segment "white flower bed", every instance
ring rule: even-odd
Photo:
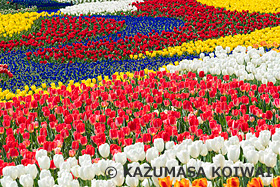
[[[204,73],[210,73],[216,75],[235,75],[241,80],[253,80],[255,79],[265,84],[268,82],[276,83],[276,80],[280,80],[280,53],[273,50],[265,53],[264,48],[255,49],[251,47],[247,47],[249,48],[238,46],[233,50],[232,54],[228,54],[228,47],[224,50],[221,46],[217,46],[214,53],[212,53],[208,56],[205,56],[203,52],[199,55],[202,60],[197,59],[191,60],[182,60],[178,66],[170,65],[167,66],[167,69],[171,71],[198,71],[196,72],[204,71]],[[216,57],[213,57],[215,53]],[[163,67],[162,70],[166,70]]]
[[[69,6],[60,10],[62,12],[66,14],[76,15],[77,14],[99,14],[103,15],[107,13],[109,13],[113,14],[120,11],[126,12],[127,11],[135,11],[136,9],[137,8],[131,5],[133,2],[137,2],[134,0],[121,0],[119,1],[111,1],[97,2],[85,3],[72,6]]]
[[[72,2],[74,4],[79,4],[93,2],[99,2],[114,1],[119,1],[117,0],[56,0],[59,2],[70,2],[68,3]]]
[[[276,129],[276,132],[273,136],[269,130],[261,131],[258,138],[247,132],[246,139],[240,142],[237,136],[230,137],[227,141],[222,137],[206,140],[205,144],[202,140],[194,141],[187,139],[176,145],[173,141],[165,142],[160,138],[155,140],[153,146],[145,152],[143,143],[138,143],[125,147],[123,153],[116,153],[112,159],[108,159],[110,148],[108,144],[101,145],[98,150],[101,160],[97,163],[92,163],[92,159],[90,155],[79,156],[78,160],[74,157],[70,157],[66,159],[61,155],[57,154],[53,157],[54,164],[59,170],[57,173],[57,183],[50,171],[50,165],[51,159],[45,150],[40,150],[36,152],[36,158],[42,171],[38,171],[34,164],[26,166],[21,165],[13,166],[8,166],[3,169],[3,177],[0,184],[5,187],[10,186],[17,186],[16,178],[23,187],[32,187],[36,178],[39,187],[76,187],[88,185],[94,186],[105,186],[112,187],[125,185],[133,187],[140,185],[146,187],[153,185],[159,186],[159,182],[157,177],[128,176],[124,177],[124,170],[123,165],[127,164],[128,168],[132,168],[130,171],[132,175],[139,168],[142,173],[146,173],[145,167],[151,167],[157,170],[162,167],[167,168],[175,168],[175,170],[180,167],[187,168],[192,167],[194,172],[198,172],[199,168],[203,168],[208,180],[212,180],[217,177],[212,177],[212,167],[217,168],[219,173],[224,172],[223,167],[232,168],[235,172],[235,166],[240,169],[236,171],[238,176],[243,176],[241,168],[266,167],[274,168],[277,164],[277,156],[279,155],[280,129]],[[105,178],[107,167],[113,167],[117,170],[117,174],[111,179]],[[271,183],[273,176],[268,177],[262,177],[265,187]],[[81,184],[76,178],[81,178],[84,182]],[[184,177],[183,176],[173,178],[179,180]],[[208,186],[212,186],[212,182],[208,181]]]

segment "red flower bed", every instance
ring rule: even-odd
[[[18,40],[10,40],[9,42],[1,41],[0,44],[0,48],[7,50],[12,50],[12,49],[20,46],[31,47],[43,47],[77,42],[81,42],[85,40],[92,40],[98,36],[104,36],[108,35],[112,33],[116,33],[122,29],[125,21],[118,22],[113,19],[105,20],[105,18],[100,18],[90,17],[92,18],[84,17],[78,17],[66,16],[61,18],[59,17],[46,18],[41,21],[40,30],[26,36],[22,34],[22,39]],[[53,54],[48,54],[51,56]],[[47,52],[51,53],[50,51]]]
[[[250,13],[247,11],[239,12],[226,10],[222,8],[216,8],[212,6],[207,6],[200,3],[194,0],[158,0],[156,1],[150,0],[138,3],[132,3],[139,9],[133,14],[140,16],[167,17],[171,17],[181,19],[186,22],[185,27],[181,28],[182,32],[187,31],[190,36],[190,39],[205,39],[215,37],[221,37],[227,35],[245,34],[252,31],[256,29],[261,29],[267,27],[276,26],[280,24],[279,17],[280,13],[275,14],[268,14]],[[191,35],[195,35],[194,37]]]
[[[70,92],[64,85],[57,89],[47,88],[49,95],[42,92],[33,95],[34,101],[31,96],[13,98],[13,102],[0,103],[0,117],[3,122],[0,131],[2,149],[1,153],[3,161],[21,163],[25,165],[35,162],[33,150],[41,147],[49,152],[62,152],[65,156],[87,154],[94,155],[96,147],[106,142],[111,145],[111,154],[121,151],[123,147],[136,142],[142,142],[147,143],[146,150],[155,138],[162,138],[166,141],[174,140],[177,144],[185,139],[204,140],[220,136],[226,139],[230,136],[237,135],[240,139],[244,139],[244,133],[251,132],[257,136],[261,130],[268,129],[274,134],[275,128],[279,128],[279,111],[280,105],[279,94],[280,86],[274,86],[271,82],[266,85],[255,85],[236,80],[228,80],[227,75],[222,79],[208,75],[204,77],[203,73],[198,76],[192,72],[182,75],[164,72],[150,73],[144,79],[145,71],[135,72],[134,78],[128,78],[125,74],[124,78],[132,83],[119,81],[114,75],[112,81],[102,81],[104,86],[96,86],[90,87],[83,83],[79,87],[72,85]]]

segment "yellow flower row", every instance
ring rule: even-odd
[[[221,8],[222,7],[232,11],[236,10],[240,12],[242,12],[242,10],[247,10],[250,12],[270,13],[275,13],[280,12],[280,1],[270,0],[245,0],[247,1],[241,0],[222,0],[224,1],[218,0],[196,0],[199,2],[203,4],[205,4],[209,6],[219,7]]]
[[[152,57],[156,57],[157,55],[164,56],[172,56],[176,55],[181,56],[184,54],[199,54],[203,52],[213,52],[216,46],[221,46],[224,48],[229,46],[232,51],[235,47],[239,46],[247,46],[245,47],[251,46],[256,48],[262,46],[270,48],[273,47],[278,47],[280,43],[280,26],[276,27],[257,30],[249,34],[240,34],[232,36],[227,36],[216,39],[210,39],[203,41],[197,40],[199,41],[191,41],[187,43],[183,43],[181,46],[169,47],[165,49],[151,52],[147,51],[145,56]],[[135,59],[139,58],[144,57],[142,53],[138,55],[130,55],[130,57]]]
[[[58,15],[60,12],[49,14],[45,12],[40,13],[34,12],[24,12],[26,13],[7,14],[4,15],[0,14],[0,36],[7,37],[7,36],[12,37],[14,33],[15,34],[17,33],[18,34],[22,31],[30,29],[35,20],[43,16],[49,16]]]
[[[12,98],[22,96],[22,97],[35,94],[39,93],[41,91],[45,92],[43,93],[49,95],[49,93],[47,90],[48,86],[44,83],[42,83],[41,87],[37,87],[34,85],[30,86],[32,87],[25,86],[25,90],[17,90],[16,93],[11,92],[8,90],[2,90],[2,88],[0,88],[0,102],[12,102]],[[96,83],[97,84],[102,87],[102,80],[108,81],[112,80],[107,76],[105,76],[103,80],[102,76],[98,76],[97,79],[93,78],[93,79],[82,80],[81,83],[76,83],[72,80],[71,79],[67,85],[65,85],[68,91],[71,91],[71,86],[73,85],[78,86],[82,83],[89,87],[95,87]],[[124,73],[122,72],[116,72],[114,75],[116,76],[116,80],[127,81],[135,76],[133,75],[135,74],[128,72]],[[58,87],[55,83],[51,83],[51,88],[56,89],[60,89],[62,85],[64,85],[62,82],[58,82]],[[145,74],[147,74],[151,72],[156,72],[152,70],[145,69]],[[126,79],[124,75],[128,76],[127,77]]]

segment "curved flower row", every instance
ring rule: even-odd
[[[105,36],[112,33],[116,33],[121,30],[125,21],[120,21],[118,22],[113,19],[95,18],[95,17],[79,19],[76,17],[68,17],[56,17],[48,18],[41,20],[40,30],[36,32],[30,33],[26,35],[22,34],[20,40],[12,40],[8,42],[2,41],[0,42],[0,46],[4,51],[9,50],[20,47],[30,48],[39,47],[44,47],[48,46],[59,45],[59,49],[52,48],[53,52],[49,50],[39,51],[43,49],[41,48],[35,52],[34,52],[36,56],[41,55],[41,60],[46,58],[47,60],[52,56],[57,57],[53,53],[57,54],[60,48],[60,51],[65,48],[62,44],[69,43],[80,42],[83,40],[92,40],[98,36]],[[36,13],[37,17],[44,14],[44,12],[39,14]],[[29,57],[31,52],[26,52],[27,56]],[[51,14],[54,15],[54,13]],[[27,59],[30,60],[30,58]]]
[[[11,14],[3,15],[0,14],[0,37],[8,37],[6,36],[12,37],[14,33],[18,33],[24,30],[26,30],[30,29],[34,21],[45,14],[46,13],[39,13],[41,14],[34,12],[26,12],[22,14],[22,13]]]
[[[31,12],[35,12],[37,11],[37,7],[35,6],[27,8],[20,8],[16,10],[14,9],[10,9],[0,10],[0,14],[11,14],[20,13]]]
[[[27,7],[35,6],[40,10],[45,10],[56,9],[63,8],[67,6],[69,6],[72,4],[65,2],[67,3],[61,3],[57,1],[53,0],[35,0],[37,1],[31,0],[13,0],[14,3],[17,3],[23,5]]]
[[[164,68],[159,70],[167,70],[166,66],[172,62],[175,62],[176,67],[168,65],[168,70],[193,71],[209,73],[220,75],[234,75],[243,80],[256,80],[260,81],[264,78],[264,83],[271,80],[274,84],[279,78],[277,65],[278,53],[276,51],[264,52],[265,51],[262,47],[258,50],[249,47],[247,48],[238,46],[238,47],[234,49],[232,54],[228,56],[229,48],[228,46],[224,51],[221,46],[216,46],[217,51],[210,54],[210,57],[205,57],[205,53],[201,53],[200,56],[192,56],[170,57],[166,58],[160,57],[149,59],[148,58],[135,60],[125,61],[121,63],[117,61],[111,61],[107,62],[103,61],[93,64],[93,63],[85,65],[77,63],[74,63],[69,66],[51,66],[47,65],[41,68],[42,64],[34,67],[27,63],[22,62],[23,69],[17,69],[20,67],[13,64],[12,67],[12,72],[23,71],[30,71],[30,69],[38,69],[38,71],[33,74],[39,74],[43,83],[44,77],[49,76],[54,73],[59,78],[65,75],[65,71],[73,74],[68,73],[67,76],[75,75],[72,80],[76,82],[80,82],[80,78],[85,79],[94,77],[99,79],[98,76],[91,74],[98,71],[93,71],[98,63],[102,63],[107,69],[103,72],[100,67],[98,70],[106,79],[116,72],[132,71],[141,69],[162,67]],[[10,100],[14,97],[24,96],[29,93],[24,90],[28,90],[32,86],[42,87],[42,83],[40,82],[34,86],[34,82],[30,82],[32,79],[22,80],[26,75],[19,72],[16,82],[17,85],[24,88],[23,90],[5,90],[0,91],[1,97],[0,98],[4,100]],[[68,79],[58,79],[53,76],[55,79],[61,85],[73,77],[68,77]],[[9,60],[17,60],[16,56],[10,56]],[[22,84],[21,81],[29,82],[30,86]],[[43,88],[47,87],[50,83],[45,81]],[[213,58],[214,53],[220,57]],[[112,64],[119,64],[118,67],[110,65]],[[230,62],[228,63],[224,62],[227,58]],[[13,82],[13,79],[6,82]],[[33,79],[34,79],[38,79],[35,75]],[[182,61],[179,65],[178,61]],[[249,69],[247,69],[247,65],[249,65]],[[246,52],[248,50],[251,52]],[[220,67],[225,67],[224,69]]]
[[[264,48],[255,49],[251,47],[247,47],[249,48],[239,46],[234,49],[230,55],[229,52],[229,48],[224,49],[220,46],[217,46],[215,52],[211,53],[206,58],[204,53],[200,54],[201,59],[188,60],[184,60],[178,63],[177,66],[169,65],[160,69],[164,71],[167,69],[171,72],[180,71],[195,71],[199,72],[210,73],[214,75],[234,75],[241,80],[245,80],[260,81],[264,84],[267,84],[267,82],[272,82],[275,84],[280,78],[279,72],[280,68],[279,63],[280,53],[274,50],[268,52],[264,52]]]
[[[224,183],[225,179],[219,177],[239,177],[242,183],[254,176],[258,177],[260,175],[262,179],[261,183],[266,186],[270,185],[274,176],[279,175],[279,170],[275,169],[267,170],[267,168],[278,168],[277,156],[279,156],[279,150],[280,133],[279,128],[271,137],[271,132],[266,130],[260,132],[258,138],[254,135],[250,133],[246,134],[246,140],[241,141],[237,136],[233,136],[226,140],[222,137],[218,137],[204,142],[200,140],[194,142],[189,138],[178,144],[171,141],[164,142],[161,138],[155,138],[151,147],[151,143],[147,149],[147,143],[136,143],[123,148],[110,145],[106,143],[99,146],[96,152],[94,148],[87,147],[89,152],[82,152],[83,156],[79,156],[78,159],[73,155],[66,159],[57,151],[53,156],[45,150],[40,149],[32,156],[36,164],[14,165],[7,165],[2,162],[3,176],[0,183],[5,187],[12,183],[18,178],[20,183],[23,187],[36,186],[42,187],[47,186],[52,187],[58,180],[58,186],[70,186],[89,185],[94,186],[98,183],[110,186],[123,186],[124,182],[127,186],[136,187],[140,182],[142,186],[157,186],[172,187],[172,182],[162,179],[167,176],[173,179],[173,184],[177,181],[181,181],[187,176],[193,180],[198,179],[202,176],[207,178],[210,183]],[[106,172],[107,168],[116,168],[118,173],[111,179],[106,179]],[[168,174],[161,171],[163,168],[176,169]],[[130,173],[125,175],[125,170],[129,168]],[[141,175],[148,172],[149,176]],[[179,174],[177,174],[179,170],[184,171]],[[38,168],[40,172],[38,181]]]
[[[280,27],[279,27],[260,29],[262,30],[256,30],[249,34],[240,34],[232,36],[227,36],[216,39],[210,39],[203,41],[191,41],[187,43],[183,43],[181,46],[169,47],[165,49],[151,52],[146,52],[145,56],[153,57],[158,55],[165,56],[173,56],[175,55],[180,56],[184,54],[198,54],[204,52],[213,52],[216,46],[221,46],[224,48],[229,47],[227,52],[231,51],[239,45],[247,47],[251,46],[257,48],[262,46],[268,48],[275,47],[279,47],[280,43]],[[143,56],[143,54],[139,54],[138,56]],[[133,58],[133,56],[130,57]]]
[[[133,2],[137,2],[134,0],[122,0],[118,1],[104,1],[90,2],[86,2],[81,4],[65,7],[67,8],[60,9],[60,11],[66,14],[76,15],[85,14],[85,15],[90,14],[106,14],[110,13],[111,15],[116,13],[123,12],[132,11],[136,11],[137,9],[131,5]]]
[[[209,6],[220,7],[226,8],[228,10],[235,11],[235,10],[240,12],[245,11],[253,12],[270,13],[276,13],[280,12],[280,3],[279,1],[269,0],[265,1],[261,0],[250,0],[245,2],[241,0],[230,1],[230,0],[221,1],[217,0],[198,0],[199,3],[205,4]]]

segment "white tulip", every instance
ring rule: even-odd
[[[251,163],[254,164],[254,165],[258,163],[259,159],[259,153],[257,151],[253,150],[248,150],[246,153],[246,158],[250,164]]]
[[[167,158],[168,159],[175,159],[176,157],[176,152],[172,149],[168,149],[170,150],[166,150],[164,153],[164,154]]]
[[[73,178],[71,173],[64,170],[62,171],[58,171],[58,177],[61,178],[66,179],[70,181],[74,180],[73,179]]]
[[[55,183],[54,180],[54,178],[50,176],[45,176],[47,177],[42,178],[39,180],[38,181],[38,186],[41,187],[53,187]]]
[[[60,164],[64,162],[64,160],[63,155],[59,154],[56,154],[56,156],[55,154],[53,158],[54,164],[56,167],[56,168],[60,168]]]
[[[126,155],[126,154],[122,152],[123,153],[116,153],[114,156],[115,161],[122,164],[123,166],[125,164],[127,160]]]
[[[173,72],[178,71],[194,71],[198,72],[203,71],[206,73],[216,74],[231,75],[235,74],[240,80],[254,80],[254,78],[259,81],[265,84],[268,82],[275,82],[280,79],[280,73],[279,75],[280,66],[278,62],[280,58],[279,51],[278,53],[274,51],[265,52],[261,50],[252,50],[248,51],[244,50],[240,51],[238,47],[234,48],[231,55],[227,54],[229,47],[226,47],[226,49],[215,49],[214,53],[210,53],[209,56],[204,57],[204,53],[201,53],[199,57],[203,57],[203,65],[201,64],[201,60],[196,59],[190,60],[184,60],[180,62],[178,66],[167,66],[167,69]],[[259,55],[263,53],[263,57]],[[216,55],[216,57],[213,56]]]
[[[98,168],[99,168],[101,173],[104,174],[105,174],[106,169],[110,166],[109,160],[105,160],[104,159],[100,160],[97,164]]]
[[[39,158],[43,156],[47,156],[47,151],[43,149],[39,149],[41,150],[36,151],[36,155],[35,156],[37,161],[38,159]]]
[[[200,155],[202,156],[206,156],[208,153],[207,145],[205,144],[204,143],[201,147]]]
[[[228,147],[228,151],[227,155],[230,160],[234,162],[237,162],[239,160],[240,152],[240,147],[236,145],[231,145]]]
[[[187,164],[187,168],[188,168],[191,170],[189,171],[193,171],[197,170],[198,166],[197,165],[197,161],[196,160],[192,158],[192,160],[191,158]],[[196,168],[194,169],[191,168]]]
[[[71,184],[71,180],[68,180],[68,178],[60,177],[56,179],[58,180],[57,181],[59,185],[63,187],[64,186],[70,186]]]
[[[260,151],[261,150],[265,150],[265,145],[264,147],[260,138],[258,140],[254,142],[254,145],[256,149]],[[267,143],[269,143],[268,141]]]
[[[46,177],[51,177],[52,176],[49,170],[41,170],[40,175],[40,179],[42,179]]]
[[[224,144],[224,138],[222,137],[215,137],[211,143],[212,148],[213,152],[214,150],[217,154],[223,146]]]
[[[14,181],[10,176],[3,176],[2,180],[1,178],[0,181],[2,186],[4,187],[8,187],[9,184]]]
[[[205,54],[204,53],[200,53],[200,57],[202,60],[205,56]]]
[[[164,155],[160,155],[162,156],[156,158],[151,161],[151,162],[152,167],[161,168],[159,167],[164,167],[166,163],[167,159],[168,158]]]
[[[16,166],[17,167],[18,175],[19,178],[20,176],[26,174],[25,166],[21,164]]]
[[[151,161],[159,156],[159,154],[158,150],[154,147],[153,147],[149,149],[148,149],[146,153],[146,159],[150,164],[151,162]]]
[[[269,186],[271,183],[273,179],[273,174],[268,175],[270,176],[269,178],[267,173],[264,173],[263,176],[261,175],[258,176],[262,179],[264,186]]]
[[[6,166],[5,168],[4,166],[2,173],[3,171],[3,176],[10,176],[14,181],[17,177],[18,179],[19,174],[18,170],[16,166]]]
[[[270,138],[271,136],[271,132],[268,130],[263,130],[265,131],[261,131],[259,135],[259,139],[263,146],[265,147],[269,145]]]
[[[225,157],[221,154],[219,154],[215,156],[211,159],[213,159],[213,163],[217,166],[223,168],[225,164]]]
[[[95,174],[95,175],[100,176],[98,175],[102,175],[101,169],[100,168],[98,164],[99,163],[93,163],[92,166],[94,170]]]
[[[64,162],[60,164],[60,170],[67,170],[65,171],[70,172],[71,167],[69,162]]]
[[[30,174],[28,174],[24,175],[20,176],[20,177],[19,181],[22,186],[25,187],[33,187],[33,183],[34,183],[33,179]]]
[[[275,168],[274,167],[276,166],[277,160],[277,155],[273,153],[266,153],[264,156],[264,162],[267,167]]]
[[[67,163],[69,163],[71,168],[77,165],[78,165],[78,160],[74,157],[70,157],[67,159]]]
[[[49,169],[50,165],[50,158],[47,156],[42,156],[38,158],[38,162],[40,167],[42,170],[45,169]]]
[[[127,158],[131,160],[132,162],[143,161],[146,157],[146,155],[144,149],[144,144],[142,143],[136,143],[136,144],[128,146],[124,148],[124,152],[126,153]]]
[[[38,173],[38,172],[37,168],[35,164],[30,164],[26,166],[25,165],[26,174],[30,174],[33,179],[35,179],[37,177]]]
[[[79,156],[79,162],[80,166],[85,166],[93,164],[92,163],[92,161],[90,155],[84,154],[86,155]]]
[[[172,149],[175,145],[173,141],[168,141],[167,143],[166,141],[165,147],[167,150]]]
[[[133,177],[127,176],[126,179],[126,184],[131,187],[135,187],[138,186],[139,182],[139,181],[137,177]]]
[[[275,154],[279,154],[279,149],[280,141],[272,141],[274,142],[269,142],[269,148],[271,148],[271,149]]]
[[[213,149],[212,150],[212,145],[213,139],[207,139],[205,142],[205,143],[207,147],[208,151],[212,151]]]
[[[113,178],[112,177],[112,182],[117,186],[122,186],[124,182],[125,179],[123,173],[119,173],[119,171],[116,176]]]
[[[207,187],[212,187],[212,182],[211,181],[207,181]]]
[[[107,158],[109,156],[110,152],[110,147],[108,143],[107,143],[100,145],[98,149],[100,154],[103,158]]]
[[[229,138],[228,141],[230,144],[231,145],[239,145],[240,142],[238,136],[233,136]]]
[[[78,165],[74,166],[71,168],[71,171],[74,176],[78,178],[79,176],[79,170],[80,166]]]
[[[199,156],[200,152],[199,147],[198,147],[194,144],[193,144],[190,146],[189,147],[188,153],[189,152],[191,157],[196,158]]]
[[[172,169],[174,167],[179,165],[178,161],[175,159],[170,159],[172,160],[167,160],[166,165],[167,168]]]
[[[277,128],[276,131],[272,136],[272,140],[273,142],[278,141],[280,141],[280,129],[279,131],[280,128]]]
[[[221,148],[220,152],[222,155],[226,155],[228,151],[227,150],[227,146],[225,145]],[[205,157],[207,155],[206,153]]]
[[[183,150],[179,152],[178,151],[176,155],[179,160],[182,164],[187,164],[190,159],[190,156],[187,150]]]
[[[86,165],[88,166],[83,166],[79,168],[78,172],[81,179],[86,180],[91,180],[95,177],[95,173],[93,167],[92,169],[92,165]]]
[[[159,152],[162,152],[164,149],[164,142],[162,138],[158,138],[154,140],[154,147],[156,147]]]

